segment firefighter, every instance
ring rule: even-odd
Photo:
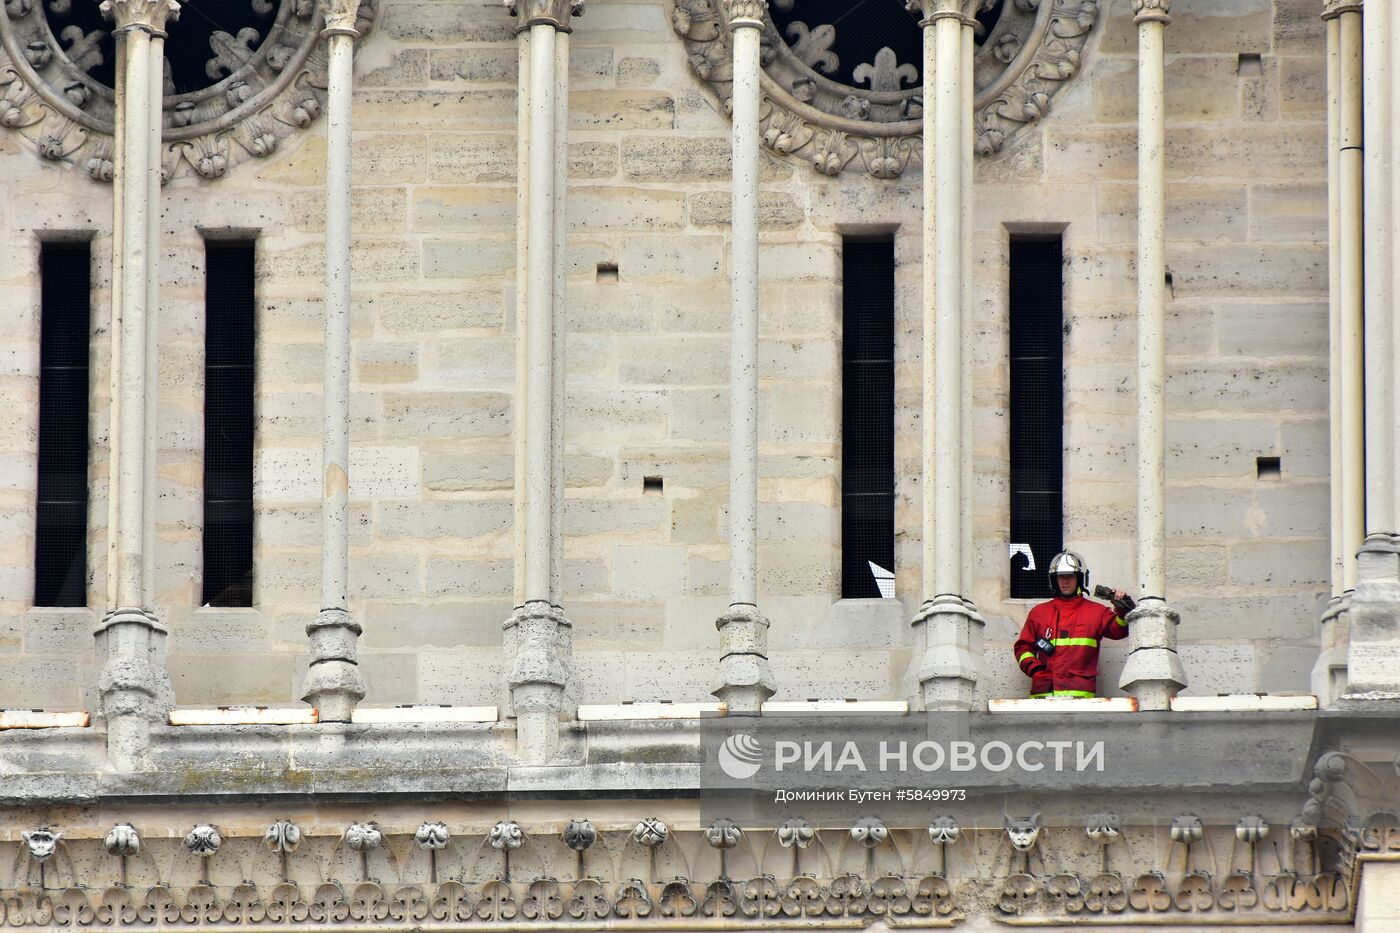
[[[1123,639],[1128,633],[1127,615],[1134,607],[1133,600],[1121,590],[1113,590],[1112,607],[1088,600],[1089,570],[1082,556],[1066,549],[1053,557],[1048,569],[1053,598],[1032,608],[1014,647],[1017,664],[1031,680],[1030,698],[1059,697],[1093,698],[1096,694],[1099,647],[1101,639]]]

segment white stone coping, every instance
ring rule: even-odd
[[[1175,712],[1245,712],[1268,711],[1306,711],[1319,709],[1318,697],[1311,695],[1274,695],[1240,694],[1215,696],[1179,696],[1172,699],[1170,708]]]
[[[641,702],[614,704],[580,705],[577,710],[577,721],[667,720],[711,718],[728,715],[727,704],[711,700],[711,702]]]
[[[1076,712],[1109,713],[1134,713],[1138,711],[1137,699],[1131,697],[1093,698],[1049,697],[1045,698],[993,699],[989,701],[989,712],[996,714],[1034,713],[1038,714]]]
[[[499,711],[497,706],[405,706],[389,708],[373,708],[357,707],[352,713],[352,723],[493,723],[499,721]]]
[[[172,709],[168,715],[169,725],[176,726],[259,725],[281,725],[314,724],[319,721],[318,710],[308,707],[282,708],[230,706],[232,707]]]
[[[81,728],[90,727],[90,714],[86,711],[49,712],[38,709],[0,709],[0,730],[15,729]]]
[[[850,699],[838,700],[775,701],[768,701],[762,704],[761,715],[851,714],[884,714],[907,715],[909,711],[909,703],[903,700],[888,701],[882,700],[858,700]]]

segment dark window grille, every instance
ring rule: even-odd
[[[842,547],[842,594],[844,598],[874,598],[882,596],[870,563],[894,572],[894,514],[895,492],[894,447],[894,243],[892,237],[878,240],[845,240],[843,250]]]
[[[90,245],[85,243],[41,243],[41,322],[37,504],[36,514],[34,606],[79,607],[86,606],[87,547],[90,282]]]
[[[204,455],[203,604],[244,608],[252,605],[253,559],[253,430],[254,350],[254,243],[220,241],[206,244],[205,439]]]
[[[1063,545],[1063,443],[1064,421],[1063,369],[1063,266],[1061,238],[1049,239],[1012,240],[1010,255],[1010,373],[1011,545],[1029,545],[1034,559],[1034,571],[1023,554],[1012,554],[1010,566],[1011,597],[1034,598],[1051,596],[1046,566]]]

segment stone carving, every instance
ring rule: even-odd
[[[446,824],[439,822],[424,822],[417,829],[414,836],[415,843],[422,849],[432,851],[445,849],[450,841],[450,833]]]
[[[1090,816],[1086,822],[1086,834],[1093,841],[1106,844],[1119,836],[1121,827],[1121,820],[1116,814],[1108,813],[1098,813]]]
[[[141,840],[138,832],[131,823],[119,823],[107,832],[103,840],[104,849],[111,855],[124,858],[138,855],[141,849]]]
[[[1040,813],[1035,813],[1028,817],[1013,818],[1008,815],[1005,819],[1005,831],[1007,839],[1015,851],[1024,853],[1034,848],[1041,832]]]
[[[584,819],[571,819],[566,825],[562,833],[562,840],[568,848],[576,852],[583,852],[592,846],[597,840],[597,832],[590,820]]]
[[[21,831],[21,837],[30,857],[38,863],[43,863],[53,856],[57,848],[58,842],[64,834],[45,828],[28,831]]]
[[[383,842],[383,834],[374,822],[368,823],[356,823],[349,826],[343,836],[344,844],[353,851],[362,852],[379,848]]]
[[[813,841],[815,833],[813,827],[805,820],[799,818],[786,821],[777,828],[776,835],[779,843],[782,847],[804,849]]]
[[[102,882],[83,873],[98,871],[100,862],[76,857],[70,867],[52,829],[24,833],[21,852],[32,855],[36,843],[49,853],[17,888],[0,890],[0,926],[191,930],[210,925],[294,929],[374,926],[377,930],[535,924],[548,929],[566,921],[674,924],[683,920],[799,929],[837,920],[842,926],[918,925],[921,918],[948,918],[986,903],[1015,922],[1078,924],[1116,916],[1125,926],[1169,915],[1200,914],[1202,926],[1228,914],[1228,923],[1299,926],[1345,921],[1350,903],[1347,875],[1334,855],[1306,871],[1265,860],[1266,845],[1248,870],[1224,856],[1241,825],[1252,835],[1265,820],[1207,827],[1191,817],[1201,848],[1221,853],[1199,865],[1156,862],[1155,827],[1115,827],[1116,836],[1102,835],[1116,822],[1103,816],[1086,821],[1105,841],[1131,839],[1138,856],[1130,874],[1095,865],[1092,852],[1069,844],[1055,852],[1055,873],[1016,872],[997,878],[995,851],[1017,851],[1011,832],[1025,833],[1018,845],[1047,845],[1038,818],[1011,819],[1002,828],[961,828],[948,817],[933,821],[944,844],[971,836],[966,865],[954,877],[941,871],[910,873],[862,859],[842,869],[814,860],[811,873],[728,878],[722,859],[718,873],[697,879],[681,874],[642,881],[604,858],[590,867],[598,873],[562,880],[544,863],[516,867],[515,875],[465,881],[437,876],[437,863],[427,859],[406,862],[396,881],[324,881],[298,885],[276,876],[276,867],[256,859],[244,863],[247,879],[230,886],[209,883],[207,871],[198,883],[179,888],[161,876],[138,887]],[[401,849],[450,836],[446,824],[430,822],[390,839],[374,824],[358,823],[345,833],[346,848]],[[743,829],[733,820],[721,820],[703,829],[673,831],[682,850],[709,843],[741,840]],[[135,844],[151,851],[153,866],[174,866],[185,841],[157,836]],[[879,822],[901,865],[915,865],[906,836]],[[1344,837],[1325,825],[1317,829],[1319,850],[1334,852]],[[113,838],[139,839],[136,828],[123,823]],[[46,886],[40,874],[46,860],[59,887]],[[113,849],[103,838],[73,844]],[[283,830],[260,837],[287,839],[286,822]]]
[[[294,851],[300,843],[302,835],[300,830],[295,823],[284,819],[275,822],[268,826],[263,835],[263,843],[270,850],[279,853],[288,853]]]
[[[647,848],[654,848],[665,842],[669,835],[669,829],[665,823],[659,819],[653,818],[647,818],[638,822],[633,831],[633,840]]]
[[[714,821],[705,831],[705,839],[711,847],[718,849],[732,849],[737,846],[742,836],[742,832],[739,826],[733,820],[720,818]]]
[[[195,826],[186,836],[184,840],[185,848],[192,853],[204,859],[208,859],[217,853],[223,842],[223,838],[216,826],[206,823],[202,823]]]
[[[934,819],[930,824],[928,831],[931,839],[935,845],[944,846],[956,843],[961,833],[960,827],[952,817],[942,816]]]
[[[167,87],[163,113],[163,179],[182,173],[213,181],[241,162],[271,156],[281,139],[316,120],[326,96],[326,56],[320,35],[321,7],[315,0],[254,0],[255,6],[277,14],[263,35],[252,29],[212,34],[214,56],[206,67],[214,83],[198,91],[176,95]],[[103,33],[67,26],[55,35],[45,16],[45,6],[32,0],[7,0],[5,17],[0,17],[0,125],[19,132],[42,158],[78,167],[96,181],[111,182],[115,108],[114,92],[90,74],[104,62]],[[157,30],[179,6],[174,0],[106,0],[116,27],[149,21]],[[379,0],[350,0],[355,33],[364,34],[371,28]],[[48,4],[55,13],[67,12],[67,5]]]
[[[489,842],[492,847],[499,850],[513,850],[521,847],[525,840],[525,835],[519,824],[514,821],[500,821],[494,825],[489,834]]]
[[[922,161],[923,92],[915,65],[901,62],[889,48],[853,69],[851,86],[830,77],[841,65],[831,47],[842,25],[793,21],[782,34],[766,13],[763,28],[764,70],[760,116],[763,144],[775,153],[808,161],[821,175],[836,176],[845,171],[863,172],[880,179],[894,179]],[[1005,0],[975,59],[974,131],[978,155],[988,158],[1003,149],[1019,130],[1046,115],[1061,89],[1081,71],[1083,53],[1100,11],[1100,0]],[[732,25],[723,0],[676,0],[671,25],[685,43],[692,70],[710,86],[727,111],[732,83]],[[799,0],[772,0],[774,9],[800,11]]]
[[[877,818],[860,818],[850,830],[850,836],[852,840],[867,848],[876,848],[888,838],[889,832],[885,824]]]

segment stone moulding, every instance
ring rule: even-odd
[[[256,49],[231,38],[216,58],[228,73],[205,89],[164,98],[161,162],[163,182],[181,174],[214,181],[239,162],[270,156],[288,135],[311,124],[320,114],[326,98],[326,55],[320,37],[324,7],[315,0],[282,0],[273,25]],[[0,15],[0,125],[21,134],[44,160],[81,168],[96,182],[113,181],[115,92],[90,77],[97,36],[72,35],[73,26],[55,37],[39,0],[11,0]],[[360,0],[356,29],[363,36],[374,23],[376,0]],[[275,0],[249,0],[270,6]]]
[[[450,834],[441,823],[440,846],[415,846],[413,829],[383,830],[383,845],[361,846],[365,824],[354,824],[340,836],[306,836],[294,850],[272,854],[265,834],[228,836],[215,850],[195,851],[179,839],[151,837],[140,850],[115,854],[99,837],[40,829],[54,844],[38,856],[29,838],[18,844],[12,876],[0,876],[0,926],[112,929],[360,928],[422,930],[500,927],[669,928],[952,926],[975,912],[1009,924],[1095,924],[1344,923],[1351,917],[1354,864],[1340,855],[1346,844],[1332,827],[1292,836],[1296,845],[1283,849],[1255,845],[1269,826],[1256,816],[1167,839],[1161,826],[1117,826],[1106,836],[1100,814],[1083,824],[1045,826],[1029,841],[1013,831],[1022,820],[948,833],[948,817],[928,827],[892,827],[868,817],[849,827],[814,830],[798,862],[774,828],[741,830],[731,821],[666,833],[658,842],[637,839],[637,827],[615,826],[598,832],[599,850],[579,849],[554,827],[521,828],[516,847],[495,847],[497,831]],[[717,827],[731,844],[714,845]]]
[[[760,126],[763,146],[780,155],[806,160],[819,173],[833,177],[850,170],[889,180],[922,163],[922,87],[900,88],[915,73],[911,66],[881,60],[861,66],[858,75],[872,87],[854,87],[835,82],[821,73],[830,51],[813,39],[832,27],[812,25],[790,47],[765,15]],[[976,54],[975,142],[977,154],[986,157],[1001,151],[1019,130],[1046,116],[1056,96],[1081,69],[1084,51],[1100,12],[1100,0],[1006,0],[1002,17]],[[732,31],[717,0],[675,0],[671,25],[685,43],[693,71],[709,85],[728,112],[732,85]]]

